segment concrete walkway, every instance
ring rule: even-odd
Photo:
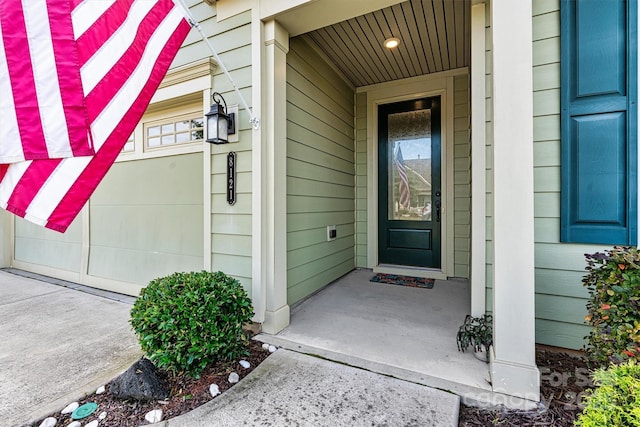
[[[287,350],[281,349],[274,353],[238,384],[217,398],[187,414],[153,425],[159,427],[258,426],[288,426],[330,427],[348,426],[352,427],[377,426],[455,427],[458,423],[459,398],[455,395],[408,382]]]
[[[23,425],[61,409],[69,403],[86,394],[91,393],[127,368],[142,355],[139,346],[128,322],[132,299],[129,303],[116,301],[84,292],[77,289],[89,290],[79,285],[56,281],[70,288],[0,271],[0,425],[7,426]]]

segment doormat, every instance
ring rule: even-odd
[[[390,274],[378,273],[369,281],[374,282],[392,284],[413,287],[432,289],[434,285],[435,280],[433,279],[414,277],[410,276],[398,275]]]

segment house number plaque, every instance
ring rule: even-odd
[[[236,157],[237,157],[235,152],[229,152],[227,158],[227,201],[230,205],[234,205],[236,201]]]

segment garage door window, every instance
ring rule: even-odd
[[[172,146],[179,144],[197,143],[202,142],[204,134],[203,124],[204,124],[202,117],[195,117],[183,117],[169,121],[155,122],[145,124],[146,147],[152,149],[161,147]]]

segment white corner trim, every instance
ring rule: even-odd
[[[266,262],[265,255],[267,248],[265,231],[266,227],[266,220],[264,211],[265,195],[262,176],[264,172],[263,145],[265,130],[263,125],[257,130],[252,127],[252,242],[252,302],[254,309],[254,322],[263,323],[265,319],[266,301]],[[253,0],[251,12],[251,28],[252,40],[251,44],[252,64],[252,110],[256,117],[261,117],[264,102],[262,90],[263,86],[264,25],[259,16],[259,0]],[[231,3],[235,0],[226,0]]]
[[[471,30],[471,163],[471,271],[470,277],[471,287],[471,314],[476,317],[486,313],[486,167],[486,121],[485,100],[486,96],[485,55],[485,3],[480,3],[472,5]]]
[[[501,393],[510,396],[516,396],[531,401],[536,402],[540,402],[540,374],[538,368],[534,365],[523,365],[511,362],[496,359],[494,351],[490,351],[490,370],[492,387],[494,392]]]
[[[205,141],[203,143],[203,176],[204,180],[203,185],[203,270],[210,271],[212,267],[212,159],[212,149],[211,145]],[[211,89],[202,90],[202,99],[203,111],[209,108],[211,96]]]
[[[264,132],[262,187],[266,198],[262,212],[266,220],[264,233],[267,253],[263,254],[266,263],[266,273],[264,285],[266,289],[264,331],[278,332],[289,324],[289,308],[287,304],[288,283],[287,274],[287,241],[286,164],[287,158],[286,147],[287,107],[286,88],[287,84],[286,77],[287,60],[286,56],[289,46],[289,35],[277,21],[273,20],[264,23],[265,40],[263,81],[265,113],[262,120]]]
[[[266,311],[264,321],[262,325],[262,332],[274,335],[286,328],[289,324],[290,318],[290,307],[286,305],[274,311]]]

